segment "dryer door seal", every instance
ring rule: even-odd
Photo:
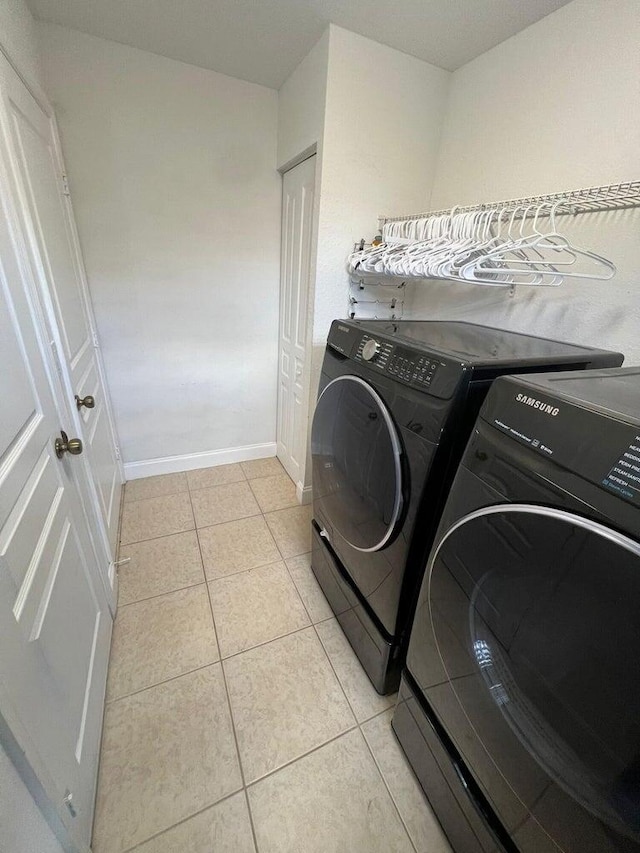
[[[345,374],[328,383],[318,400],[313,421],[311,445],[313,461],[313,480],[314,502],[333,527],[351,547],[363,552],[377,551],[385,547],[394,537],[403,508],[402,445],[390,412],[378,392],[360,377]]]

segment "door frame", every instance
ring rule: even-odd
[[[104,408],[114,441],[114,447],[120,481],[123,485],[125,481],[124,470],[113,408],[97,330],[97,326],[82,254],[81,246],[68,185],[67,172],[62,153],[60,137],[55,113],[50,107],[47,114],[51,123],[54,148],[64,187],[64,202],[66,217],[66,223],[70,233],[74,259],[79,278],[81,291],[97,368],[104,396]],[[112,614],[115,615],[117,604],[117,578],[116,553],[112,553],[112,548],[100,506],[100,500],[95,482],[89,468],[89,459],[84,455],[83,497],[87,499],[91,506],[102,558],[107,562],[106,589]],[[64,384],[67,395],[68,407],[71,411],[75,428],[80,434],[85,428],[80,412],[71,402],[74,398],[74,390],[69,372],[63,363]],[[53,308],[48,294],[47,299],[47,311],[51,325],[55,330],[57,337],[57,347],[61,346],[60,334],[53,312]],[[94,527],[91,523],[89,528],[93,533]]]
[[[320,146],[315,142],[277,169],[281,176],[281,190],[280,223],[282,224],[284,190],[284,178],[287,173],[312,157],[316,157],[314,173],[314,196],[311,229],[311,242],[309,256],[309,272],[307,286],[307,326],[305,332],[305,345],[303,401],[305,411],[306,439],[306,451],[301,462],[302,476],[296,484],[296,496],[300,504],[311,504],[311,471],[310,438],[311,424],[314,402],[311,392],[313,385],[312,379],[313,363],[313,334],[315,307],[315,281],[316,277],[321,170],[319,166],[320,160]],[[280,293],[279,310],[278,346],[276,394],[278,402],[278,412],[276,416],[276,432],[279,424],[279,382],[281,366],[280,361],[280,343],[283,319],[282,286],[282,253],[281,259],[279,289]],[[276,454],[280,436],[276,433]],[[282,252],[282,231],[280,237],[280,247]]]
[[[52,106],[25,81],[2,49],[0,53],[0,76],[6,78],[12,75],[24,86],[45,114],[51,126],[53,146],[56,159],[55,166],[61,178],[60,192],[64,199],[65,224],[70,240],[91,342],[94,349],[97,368],[105,394],[104,407],[112,433],[116,439],[115,448],[120,482],[125,481],[114,416],[96,329],[96,324],[69,192],[56,119]],[[33,291],[33,301],[37,308],[37,333],[54,389],[60,416],[64,422],[73,424],[76,435],[82,435],[85,427],[77,407],[73,404],[74,390],[67,364],[63,356],[64,348],[50,292],[44,287],[38,286],[30,269],[27,276]],[[84,453],[78,467],[82,472],[78,483],[83,508],[100,572],[101,582],[105,590],[112,615],[117,611],[117,583],[116,556],[112,551],[108,533],[104,523],[97,488],[90,470],[88,457]],[[8,173],[20,175],[20,169],[15,162],[8,128],[3,126],[2,131],[7,143],[3,144],[9,159],[8,169],[3,170],[2,180],[4,191],[11,200],[11,227],[19,233],[23,244],[26,238],[24,227],[31,232],[33,227],[29,215],[23,227],[16,205],[28,210],[28,204],[22,193],[22,189]],[[47,281],[39,258],[35,258],[36,272],[41,281]],[[24,263],[31,267],[29,250],[21,244],[21,252]],[[37,246],[36,234],[28,233],[29,240]]]

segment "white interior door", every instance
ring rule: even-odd
[[[312,244],[316,156],[312,156],[285,173],[283,177],[279,357],[277,444],[277,454],[288,473],[299,486],[299,492],[304,486],[309,409],[308,400],[311,356],[309,342],[310,320],[310,265]]]
[[[17,218],[10,208],[6,174],[0,162],[0,399],[0,652],[0,721],[8,726],[78,848],[86,851],[90,837],[111,627],[111,617],[85,515],[80,504],[75,475],[82,457],[57,458],[53,442],[63,427],[72,434],[72,423],[61,421],[53,394],[57,379],[48,368],[35,286],[30,277],[26,248],[16,228]]]
[[[55,354],[61,365],[61,379],[65,387],[66,403],[72,410],[72,420],[85,445],[85,456],[82,464],[87,502],[93,509],[96,519],[95,529],[103,541],[99,544],[104,553],[104,571],[111,586],[116,582],[112,562],[116,546],[122,478],[114,427],[102,371],[75,226],[68,196],[54,119],[38,103],[6,62],[1,62],[0,69],[4,153],[9,164],[20,211],[34,262],[34,273],[49,322],[49,335]],[[75,395],[81,398],[91,395],[96,407],[76,410]]]

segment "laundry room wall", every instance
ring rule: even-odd
[[[380,214],[426,207],[430,197],[450,76],[450,72],[331,24],[324,133],[313,341],[319,345],[324,343],[332,319],[347,315],[348,281],[346,271],[346,259],[354,244],[363,236],[369,238]]]
[[[354,243],[363,236],[370,236],[380,214],[427,206],[433,184],[441,130],[451,73],[332,24],[309,54],[280,89],[278,161],[280,168],[315,143],[318,147],[319,190],[318,243],[313,330],[313,342],[323,346],[332,318],[346,316],[348,291],[346,259]]]
[[[56,110],[67,169],[128,478],[275,453],[276,381],[278,318],[280,181],[276,168],[277,126],[277,91],[57,26],[38,24],[45,83]]]
[[[450,73],[425,62],[331,24],[323,153],[314,306],[313,337],[312,410],[314,406],[328,330],[333,319],[348,316],[348,277],[346,267],[347,257],[360,237],[370,238],[381,213],[428,207],[435,170],[440,136],[450,77]]]
[[[640,179],[640,50],[640,18],[637,0],[576,0],[454,72],[431,202],[432,209]],[[412,315],[427,318],[457,318],[624,351],[627,364],[640,363],[640,241],[640,209],[557,218],[560,225],[574,243],[610,258],[619,268],[613,281],[567,280],[558,288],[518,288],[513,298],[505,290],[446,282],[413,285]]]
[[[282,169],[312,147],[321,145],[324,131],[329,47],[329,28],[327,28],[319,40],[282,85],[278,93],[278,168]]]
[[[362,236],[370,236],[379,214],[427,206],[432,185],[450,75],[446,71],[332,24],[310,53],[280,89],[278,164],[282,166],[313,144],[317,144],[316,185],[316,225],[311,288],[313,296],[310,338],[313,346],[309,404],[311,421],[327,334],[333,318],[347,317],[349,292],[346,259],[353,246]],[[304,485],[310,485],[310,467],[308,463]]]
[[[41,69],[36,24],[24,0],[1,0],[0,5],[0,44],[4,53],[29,87],[37,94],[41,94]]]

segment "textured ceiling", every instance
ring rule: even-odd
[[[391,3],[380,0],[27,0],[36,19],[62,25],[246,80],[278,88],[308,52],[330,22],[449,70],[453,70],[564,5],[569,0],[395,0]]]

